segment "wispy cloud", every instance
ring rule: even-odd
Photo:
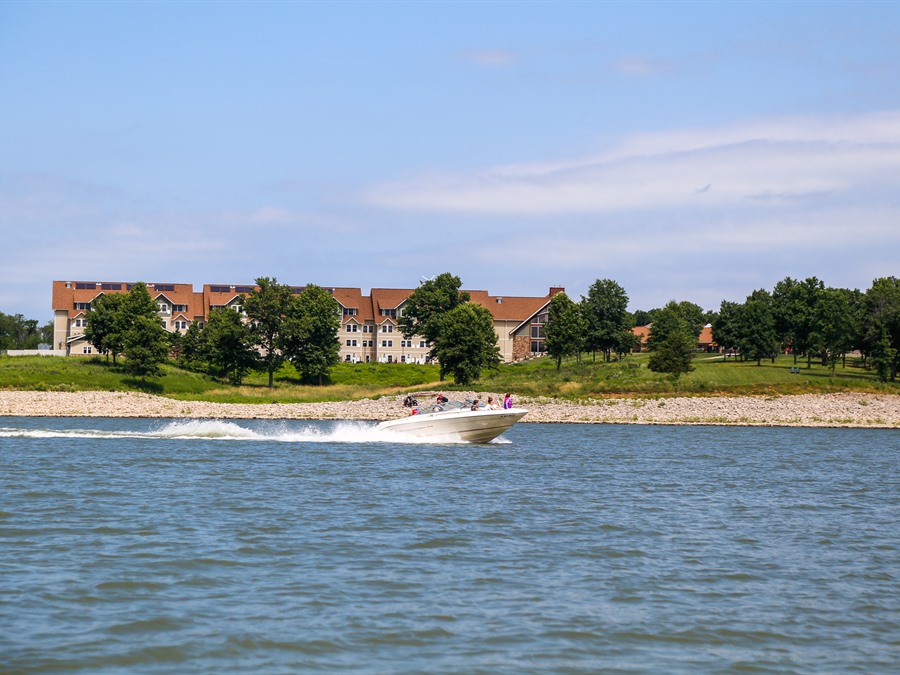
[[[877,186],[896,195],[900,186],[900,112],[837,118],[785,118],[703,130],[690,130],[634,136],[602,154],[565,160],[489,167],[467,173],[435,174],[374,186],[363,195],[368,202],[390,209],[527,216],[604,213],[683,207],[709,208],[763,206],[778,202],[819,201],[832,198],[847,198]]]
[[[518,63],[520,59],[519,55],[515,52],[509,50],[499,49],[481,49],[479,50],[469,50],[460,52],[459,58],[467,62],[484,66],[509,66]]]
[[[641,56],[630,56],[620,58],[614,61],[613,66],[614,70],[619,73],[627,76],[646,77],[650,77],[671,74],[676,68],[672,62]]]

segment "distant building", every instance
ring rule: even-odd
[[[696,350],[708,352],[718,352],[720,348],[713,340],[712,325],[707,323],[701,330],[697,341]],[[633,334],[638,337],[640,341],[633,349],[634,352],[639,352],[646,348],[648,338],[650,334],[652,323],[645,326],[639,326],[632,328]]]
[[[425,363],[430,347],[422,337],[404,338],[399,325],[414,289],[395,289],[373,288],[369,295],[363,295],[360,288],[326,287],[338,303],[342,312],[339,336],[341,361],[356,363]],[[545,297],[493,296],[486,291],[469,291],[472,301],[485,307],[491,313],[502,361],[519,361],[543,354],[547,311],[551,297],[565,289],[553,286]],[[184,333],[192,322],[204,326],[212,309],[229,308],[243,314],[244,298],[256,287],[252,285],[204,284],[202,292],[195,292],[191,284],[165,283],[147,283],[147,288],[159,307],[160,318],[166,331]],[[54,317],[54,348],[70,355],[89,355],[98,352],[83,336],[92,303],[104,294],[128,292],[134,284],[123,282],[54,281],[52,298]],[[292,291],[299,296],[306,287],[294,286]]]

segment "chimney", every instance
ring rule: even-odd
[[[549,294],[551,297],[559,293],[561,293],[565,291],[564,287],[550,287],[549,292]]]

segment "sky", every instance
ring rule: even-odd
[[[597,279],[614,279],[627,291],[631,311],[688,299],[711,311],[785,278],[817,277],[828,286],[867,289],[876,277],[900,276],[900,2],[81,2],[0,2],[0,312],[48,321],[53,280],[240,284],[268,276],[290,285],[409,288],[444,271],[461,277],[463,287],[503,296],[542,296],[559,285],[577,302]]]

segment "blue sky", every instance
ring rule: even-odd
[[[451,271],[468,287],[503,295],[544,295],[550,286],[563,286],[576,301],[596,279],[613,278],[627,290],[631,309],[650,309],[677,298],[712,309],[785,278],[819,276],[827,285],[866,289],[877,276],[900,275],[900,3],[888,2],[452,2],[216,3],[4,2],[0,15],[0,311],[48,321],[53,279],[246,284],[263,275],[294,285],[413,287],[424,277]]]

